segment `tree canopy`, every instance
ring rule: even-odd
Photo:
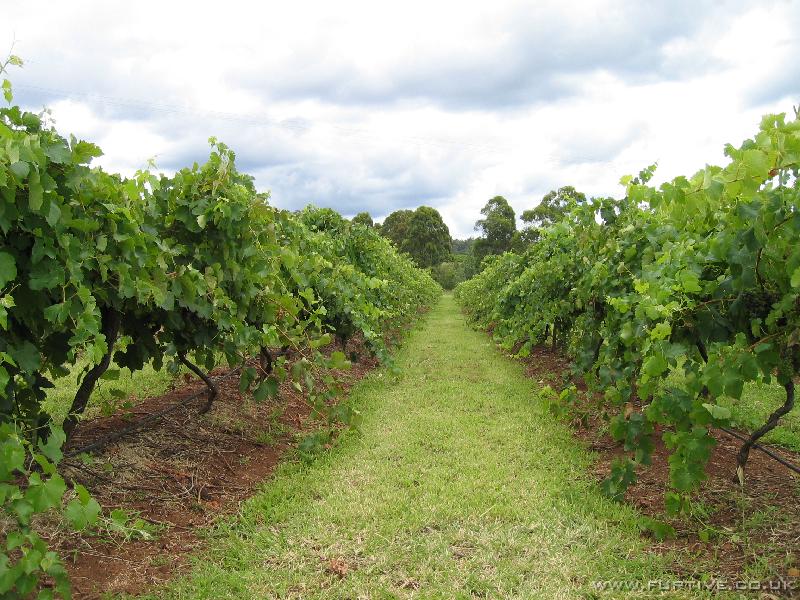
[[[552,190],[545,195],[536,207],[524,211],[521,215],[521,220],[526,224],[515,236],[513,247],[515,251],[522,251],[528,246],[539,239],[541,230],[561,221],[570,207],[586,202],[586,196],[571,186],[562,186],[556,190]]]
[[[353,217],[352,222],[361,224],[365,225],[369,227],[374,227],[374,222],[369,212],[364,211],[357,214]]]
[[[451,250],[452,254],[458,254],[465,255],[470,253],[472,249],[472,246],[475,240],[475,239],[471,237],[466,239],[452,239]]]
[[[479,260],[488,255],[501,254],[511,248],[516,228],[515,212],[503,196],[495,196],[486,203],[481,212],[485,217],[476,222],[475,229],[482,231],[482,236],[477,239],[473,246],[475,256]]]
[[[450,250],[452,241],[449,231],[440,214],[436,209],[426,206],[421,206],[414,210],[401,210],[393,212],[385,219],[380,232],[392,241],[398,249],[409,254],[419,267],[431,267],[444,261],[450,257]]]
[[[561,220],[567,209],[574,204],[586,202],[586,197],[583,193],[579,192],[572,186],[564,186],[556,190],[553,190],[546,194],[537,206],[532,209],[525,210],[521,216],[522,221],[531,227],[541,228],[549,226]]]
[[[408,226],[410,219],[413,214],[412,210],[397,210],[388,215],[384,220],[380,227],[380,233],[394,243],[394,244],[400,250],[408,236]]]

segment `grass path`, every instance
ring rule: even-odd
[[[663,574],[659,560],[643,551],[633,511],[605,500],[584,475],[588,460],[565,428],[546,415],[533,382],[524,377],[521,366],[499,354],[486,335],[469,330],[451,297],[446,295],[398,354],[399,378],[378,370],[355,387],[350,398],[365,416],[360,434],[347,434],[338,447],[309,466],[289,463],[242,508],[241,515],[213,531],[208,552],[196,562],[192,572],[158,593],[157,597],[206,598],[593,598],[593,580],[622,579],[650,580]],[[605,597],[631,597],[618,592]]]

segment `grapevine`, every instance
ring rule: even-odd
[[[56,470],[64,442],[71,436],[101,379],[112,378],[119,368],[188,368],[209,386],[202,412],[212,411],[217,386],[207,374],[222,361],[240,374],[240,389],[260,401],[277,395],[281,381],[290,381],[313,407],[315,416],[328,419],[330,436],[336,423],[353,423],[357,414],[330,401],[340,392],[335,371],[349,366],[343,350],[348,339],[359,331],[375,355],[388,360],[384,338],[398,325],[411,320],[442,291],[428,273],[415,267],[374,230],[347,221],[335,212],[309,208],[299,215],[276,209],[254,186],[253,178],[237,170],[234,151],[212,137],[209,159],[165,177],[146,169],[127,179],[90,165],[102,153],[96,145],[59,135],[46,114],[34,115],[13,104],[12,86],[6,78],[1,86],[8,105],[0,110],[0,449],[4,456],[0,477],[0,505],[17,526],[3,535],[0,550],[0,597],[20,597],[36,589],[44,575],[54,580],[58,594],[69,597],[69,586],[62,564],[30,527],[32,514],[60,509],[69,523],[82,529],[95,523],[101,509],[82,487],[69,491]],[[89,359],[65,422],[55,422],[41,406],[55,379],[75,370],[80,359]],[[339,339],[343,351],[323,352],[334,336]],[[13,56],[0,66],[0,73],[22,61]],[[52,597],[52,589],[41,589],[39,598]]]
[[[800,185],[797,177],[800,164],[800,121],[781,115],[765,115],[756,135],[738,147],[726,146],[727,166],[709,166],[690,177],[679,177],[656,188],[649,184],[656,166],[621,179],[627,193],[622,199],[600,198],[572,204],[563,220],[542,231],[541,237],[520,255],[506,254],[489,263],[479,275],[456,288],[456,295],[473,323],[491,328],[497,341],[525,356],[534,345],[549,341],[572,356],[575,370],[615,415],[609,424],[612,435],[629,454],[615,463],[603,489],[616,498],[635,480],[637,471],[649,462],[658,428],[669,451],[671,491],[666,496],[668,510],[680,510],[686,496],[705,479],[705,467],[716,442],[710,428],[730,425],[731,411],[719,402],[724,396],[740,402],[745,382],[779,383],[785,390],[785,404],[741,446],[736,479],[744,484],[749,448],[793,408],[795,381],[800,370]],[[561,395],[566,399],[575,394],[568,389]]]

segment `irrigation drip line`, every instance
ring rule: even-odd
[[[794,472],[800,475],[800,467],[797,466],[787,461],[767,448],[755,442],[751,447],[761,451],[773,459]],[[719,427],[719,429],[731,436],[744,442],[748,441],[749,438],[740,434],[739,433],[724,427]]]
[[[104,436],[82,447],[64,453],[64,458],[70,458],[81,454],[99,449],[132,433],[151,423],[156,421],[181,408],[186,407],[188,403],[208,393],[208,389],[204,389],[182,399],[170,406],[157,412],[150,414],[127,427]],[[216,384],[231,377],[240,371],[242,367],[237,367],[224,375],[212,379]]]

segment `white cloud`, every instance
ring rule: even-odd
[[[99,143],[105,153],[99,164],[128,175],[154,156],[166,171],[204,159],[208,137],[214,135],[235,149],[242,169],[256,176],[259,187],[272,190],[275,204],[296,209],[310,201],[352,214],[366,209],[379,218],[396,209],[426,204],[438,207],[454,235],[467,236],[487,199],[502,193],[520,213],[552,188],[570,184],[590,195],[617,194],[619,177],[659,160],[658,180],[693,172],[707,163],[721,161],[723,145],[751,136],[764,112],[785,112],[800,101],[800,75],[794,58],[799,52],[800,7],[794,2],[639,2],[622,0],[528,3],[408,2],[391,4],[359,1],[277,3],[140,2],[126,5],[87,0],[79,3],[16,2],[3,8],[0,42],[17,38],[15,52],[28,61],[23,71],[13,74],[18,100],[30,107],[50,106],[60,129]]]

